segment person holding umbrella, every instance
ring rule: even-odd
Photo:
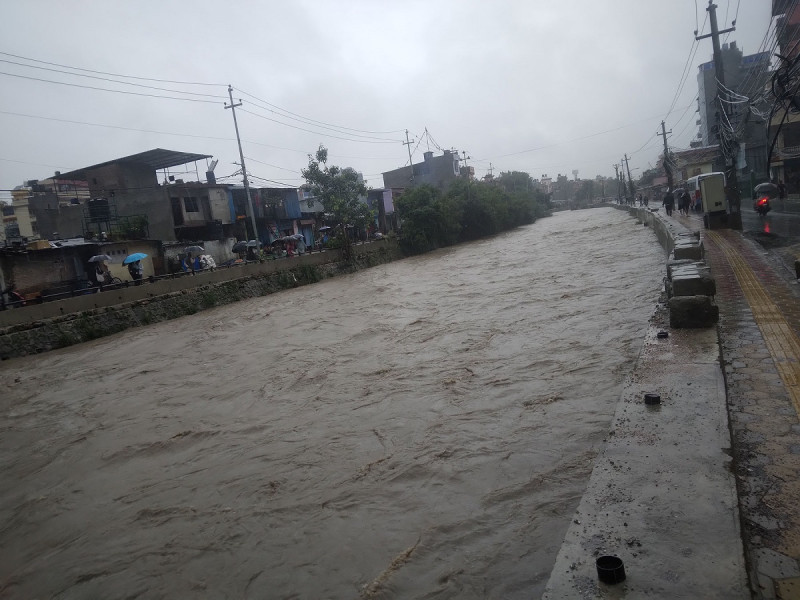
[[[143,274],[143,267],[141,263],[142,259],[147,257],[147,254],[143,253],[135,253],[128,256],[124,259],[123,264],[127,265],[129,273],[136,284],[140,286]]]
[[[98,287],[102,288],[104,284],[111,283],[112,278],[109,270],[104,261],[111,261],[111,257],[105,254],[92,256],[88,261],[93,268],[92,270],[95,282]]]
[[[193,257],[192,252],[187,252],[187,253],[183,260],[181,265],[184,272],[191,272],[193,275],[195,272]]]
[[[134,281],[136,285],[140,285],[143,275],[143,268],[141,264],[141,260],[137,260],[127,264],[129,273]]]

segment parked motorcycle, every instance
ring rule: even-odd
[[[766,215],[771,209],[769,197],[765,195],[761,195],[763,196],[758,197],[754,203],[754,210],[762,217]]]

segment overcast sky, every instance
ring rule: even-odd
[[[663,118],[671,131],[670,147],[685,149],[696,135],[697,65],[711,60],[711,40],[693,41],[696,27],[708,33],[707,0],[424,0],[257,0],[253,1],[153,0],[29,0],[4,3],[0,57],[0,188],[6,190],[35,179],[156,148],[208,154],[219,160],[217,176],[233,175],[239,161],[231,111],[223,109],[229,83],[246,113],[237,111],[245,158],[254,185],[301,185],[300,171],[321,142],[329,148],[329,164],[351,166],[363,173],[370,187],[383,187],[381,173],[409,163],[404,131],[408,128],[416,163],[428,147],[465,151],[478,177],[492,171],[524,170],[536,178],[579,171],[580,178],[614,174],[613,166],[627,152],[634,177],[655,164],[663,145],[656,133]],[[719,29],[727,28],[739,10],[735,33],[728,36],[748,55],[761,50],[770,27],[770,0],[717,0]],[[676,100],[690,54],[688,78]],[[128,91],[112,93],[80,86]],[[193,163],[190,174],[176,176],[195,179]],[[197,164],[201,178],[207,165]]]

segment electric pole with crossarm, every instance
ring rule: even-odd
[[[235,108],[242,105],[241,101],[236,104],[233,103],[232,92],[232,86],[229,85],[228,92],[229,90],[230,105],[225,104],[225,109],[231,108],[232,112],[235,128],[240,156],[242,171],[244,188],[246,193],[248,209],[250,213],[254,239],[258,240],[258,235],[255,217],[252,202],[247,174],[238,127],[238,123],[236,117]]]

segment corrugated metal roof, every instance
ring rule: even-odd
[[[59,175],[59,179],[73,179],[86,180],[86,172],[101,167],[113,164],[130,164],[144,166],[158,170],[181,165],[203,159],[211,158],[211,155],[206,155],[168,150],[159,148],[86,167]]]

